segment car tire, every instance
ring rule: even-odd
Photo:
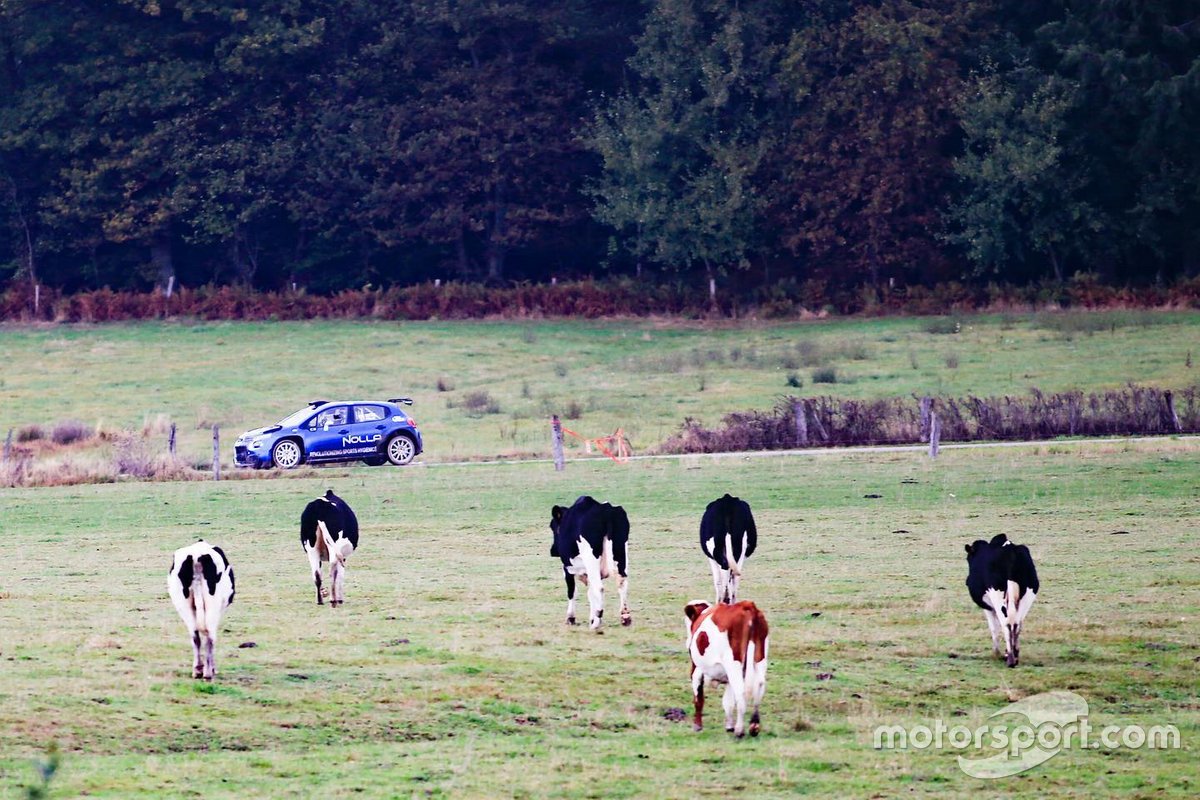
[[[377,467],[386,464],[388,459],[384,456],[376,456],[374,457],[362,459],[363,463],[372,467]]]
[[[396,466],[403,466],[409,464],[416,455],[416,445],[413,439],[404,434],[397,434],[387,441],[385,448],[386,460]]]
[[[303,453],[299,443],[292,439],[283,439],[276,443],[271,449],[271,465],[283,469],[292,469],[300,465],[303,460]]]

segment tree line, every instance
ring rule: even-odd
[[[405,285],[437,278],[495,283],[632,274],[670,281],[724,280],[757,287],[922,285],[962,279],[1020,284],[1061,280],[1081,271],[1118,285],[1166,282],[1200,272],[1200,8],[1194,0],[573,0],[49,0],[0,0],[0,286],[37,282],[63,290],[214,284],[331,291],[349,287]]]

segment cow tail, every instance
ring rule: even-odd
[[[755,657],[756,649],[754,638],[754,620],[752,615],[748,620],[746,630],[747,642],[745,658],[743,681],[743,691],[747,698],[751,698],[757,674]]]
[[[1007,581],[1006,596],[1006,615],[1009,623],[1015,622],[1020,596],[1020,589],[1019,584],[1015,581],[1010,579]]]
[[[194,613],[194,617],[197,631],[208,635],[206,607],[208,599],[205,593],[205,585],[202,568],[196,559],[193,559],[193,576],[190,591]]]
[[[329,555],[329,560],[331,564],[335,559],[344,566],[345,562],[345,558],[337,547],[324,521],[318,521],[318,533],[323,539],[327,551]]]
[[[729,570],[734,576],[740,577],[741,573],[733,552],[732,542],[733,534],[731,529],[726,533],[725,541],[726,557]]]

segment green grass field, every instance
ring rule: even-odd
[[[935,461],[914,453],[572,463],[560,474],[545,463],[327,470],[318,479],[101,485],[0,491],[6,555],[0,575],[0,795],[20,798],[51,741],[64,753],[51,797],[530,797],[920,796],[1195,797],[1200,790],[1196,748],[1200,727],[1200,534],[1200,445],[1194,439],[1133,444],[1083,444],[946,452]],[[771,623],[771,661],[761,737],[734,742],[722,731],[720,703],[710,697],[705,732],[666,718],[669,709],[691,709],[681,607],[713,590],[695,535],[703,505],[728,489],[752,502],[759,522],[760,550],[749,563],[742,594],[763,607]],[[953,751],[877,751],[870,746],[873,726],[944,720],[976,726],[1013,700],[1049,690],[1071,690],[1087,698],[1093,724],[1178,726],[1182,750],[1066,751],[1026,774],[987,783],[962,774]],[[631,517],[631,628],[606,627],[602,635],[565,626],[562,572],[549,556],[548,509],[585,491],[625,505]],[[992,658],[983,617],[966,595],[963,543],[1002,531],[1031,547],[1044,583],[1022,639],[1022,666],[1011,671]],[[190,645],[164,590],[170,552],[201,535],[223,546],[237,569],[238,594],[224,621],[215,684],[190,678]],[[353,503],[364,526],[361,546],[350,562],[346,606],[316,607],[297,533],[300,508],[328,485]]]
[[[414,396],[413,410],[427,441],[426,462],[549,454],[549,415],[559,413],[569,428],[588,438],[608,435],[621,426],[637,452],[646,452],[678,430],[686,416],[711,425],[731,411],[767,409],[786,394],[861,398],[929,394],[1023,394],[1033,385],[1045,391],[1108,389],[1134,382],[1177,388],[1195,383],[1200,355],[1200,313],[1112,312],[1108,313],[913,319],[895,318],[711,325],[649,321],[420,323],[344,322],[276,323],[209,323],[175,322],[102,326],[0,327],[1,437],[9,428],[74,419],[110,430],[152,430],[153,446],[165,450],[165,420],[180,426],[180,453],[193,464],[211,462],[211,426],[219,423],[224,435],[223,459],[232,462],[232,439],[243,430],[276,421],[314,398]],[[837,383],[813,383],[820,370],[831,371]]]

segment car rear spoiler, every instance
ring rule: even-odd
[[[387,402],[409,405],[413,404],[412,398],[404,397],[398,398],[390,398]]]

